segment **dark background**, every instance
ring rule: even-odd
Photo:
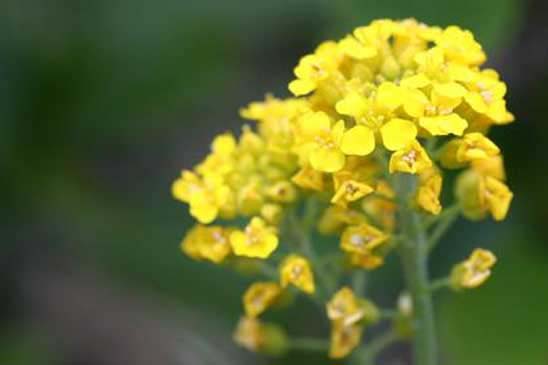
[[[491,281],[479,291],[461,294],[440,294],[437,305],[445,364],[468,365],[548,365],[548,162],[548,21],[548,4],[542,0],[434,0],[398,1],[332,0],[254,1],[250,0],[110,1],[3,0],[0,5],[0,137],[2,237],[0,259],[0,364],[329,364],[321,357],[291,352],[287,358],[270,360],[239,350],[229,338],[240,312],[240,295],[250,280],[216,266],[192,262],[179,252],[179,241],[191,224],[186,208],[170,197],[170,184],[182,168],[191,166],[205,154],[214,133],[239,129],[238,108],[271,92],[283,97],[297,59],[325,38],[337,38],[377,17],[413,17],[433,25],[457,24],[472,30],[509,86],[509,109],[516,114],[517,123],[495,130],[492,135],[505,154],[510,186],[516,194],[509,217],[503,224],[458,222],[432,260],[432,273],[442,276],[455,261],[462,259],[475,245],[492,249],[500,259]],[[322,314],[299,299],[295,307],[274,317],[295,333],[324,336]],[[379,270],[369,294],[384,303],[392,302],[400,284],[394,262]],[[398,346],[384,354],[384,364],[402,364],[409,349]]]

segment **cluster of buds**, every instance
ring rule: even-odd
[[[456,212],[475,220],[490,216],[498,222],[506,217],[513,196],[506,184],[501,151],[487,135],[492,127],[511,123],[515,118],[506,108],[506,86],[494,70],[481,68],[487,57],[470,32],[453,26],[447,28],[429,27],[410,18],[402,21],[378,20],[359,28],[339,41],[325,41],[313,53],[303,57],[294,70],[296,78],[288,84],[293,97],[282,99],[269,96],[242,109],[240,115],[257,126],[244,126],[239,138],[228,132],[214,138],[209,155],[191,170],[184,170],[172,187],[174,197],[190,206],[190,213],[198,222],[182,241],[182,250],[191,258],[253,271],[267,275],[269,280],[252,284],[243,296],[245,314],[235,338],[249,349],[260,350],[265,340],[259,317],[288,292],[300,292],[327,305],[327,315],[332,327],[330,353],[333,358],[345,357],[359,344],[364,326],[378,321],[378,312],[372,302],[356,297],[350,288],[338,288],[342,274],[378,269],[405,237],[398,219],[403,204],[415,211],[424,226],[443,218],[445,212]],[[476,287],[485,281],[495,260],[490,251],[478,250],[466,261],[456,266],[451,276],[451,287],[460,289]],[[441,198],[447,170],[460,170],[455,183],[455,202],[444,204]],[[397,184],[401,175],[414,179],[410,200],[399,195]],[[322,236],[338,241],[340,250],[319,249],[317,241]],[[339,252],[334,264],[324,258]]]

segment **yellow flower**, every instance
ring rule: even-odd
[[[508,212],[511,201],[513,197],[513,194],[507,186],[502,182],[490,176],[485,176],[480,182],[480,195],[484,200],[488,210],[496,221],[504,220]]]
[[[225,185],[220,177],[216,176],[207,176],[202,179],[195,173],[188,171],[183,171],[182,176],[173,183],[172,190],[174,197],[190,205],[190,214],[194,217],[201,223],[206,224],[211,223],[218,215],[223,206],[229,201],[230,195],[230,189]]]
[[[346,326],[340,321],[332,322],[329,356],[330,358],[337,359],[343,358],[350,354],[354,348],[355,348],[360,344],[363,331],[363,326],[357,324]]]
[[[281,293],[281,289],[277,282],[258,282],[251,285],[244,294],[243,301],[245,311],[247,316],[252,317],[256,317],[263,313],[270,305],[274,303]]]
[[[280,205],[276,204],[266,204],[262,206],[261,211],[261,215],[267,222],[271,224],[276,225],[281,221],[283,212],[283,209]]]
[[[491,252],[484,249],[475,249],[468,259],[455,266],[452,271],[451,276],[451,284],[454,289],[468,289],[475,288],[483,284],[491,274],[491,270],[496,262],[496,256]]]
[[[348,257],[351,265],[357,267],[368,270],[373,270],[378,268],[384,264],[384,257],[373,254],[362,254],[353,252],[349,253]]]
[[[291,182],[282,180],[277,182],[270,186],[266,190],[266,195],[271,199],[276,202],[283,203],[289,203],[294,201],[297,197],[297,192],[295,188]]]
[[[345,207],[349,204],[348,203],[356,201],[366,196],[374,191],[372,187],[364,183],[352,180],[345,180],[337,190],[331,200],[331,204],[332,203]]]
[[[477,160],[472,161],[471,168],[479,174],[485,176],[490,176],[502,181],[506,181],[506,175],[505,171],[503,158],[501,155],[497,155],[485,159]]]
[[[393,117],[393,113],[402,103],[403,98],[400,90],[394,83],[386,82],[379,86],[374,102],[355,92],[350,93],[336,104],[336,109],[339,114],[355,118],[356,125],[348,130],[343,137],[341,148],[346,154],[364,156],[374,151],[375,147],[375,132],[380,132],[384,146],[392,151],[405,147],[417,137],[417,129],[414,123],[404,119]]]
[[[233,250],[236,255],[263,259],[269,257],[272,252],[278,247],[278,238],[274,232],[273,228],[267,226],[263,220],[258,217],[253,217],[246,227],[244,231],[237,230],[231,233],[230,238],[230,242]]]
[[[358,211],[336,205],[326,208],[321,216],[317,226],[319,232],[325,235],[339,233],[342,229],[348,225],[356,225],[367,222],[364,214]]]
[[[463,215],[472,220],[482,219],[489,212],[496,221],[500,221],[506,218],[513,195],[509,188],[501,181],[492,176],[486,175],[481,175],[476,171],[472,169],[465,172],[458,177],[456,184],[456,195],[462,209]]]
[[[298,78],[289,84],[289,89],[294,95],[299,96],[305,95],[317,89],[320,84],[329,78],[332,73],[336,70],[340,61],[341,61],[337,44],[333,42],[325,42],[316,49],[314,54],[305,56],[301,59],[298,65],[293,71]]]
[[[421,176],[416,198],[418,206],[427,212],[436,215],[440,213],[442,208],[440,203],[439,198],[441,192],[442,184],[442,179],[441,175],[437,172],[427,174],[426,176]]]
[[[389,169],[390,173],[399,172],[414,174],[418,174],[432,166],[432,162],[424,149],[419,142],[415,141],[408,146],[393,153],[389,162]]]
[[[301,148],[308,157],[308,161],[313,168],[319,171],[326,172],[334,172],[343,168],[345,163],[345,155],[341,150],[341,140],[345,131],[344,121],[339,121],[331,126],[331,121],[328,115],[324,112],[308,113],[302,117],[299,123],[301,138],[305,141]]]
[[[331,321],[341,321],[346,326],[348,326],[360,322],[364,317],[365,313],[353,291],[347,287],[343,287],[336,293],[326,305],[326,309],[328,317]]]
[[[484,159],[499,155],[500,151],[498,147],[489,139],[480,133],[475,132],[465,134],[463,138],[450,141],[445,147],[440,159],[442,165],[447,168],[459,168],[472,161]]]
[[[299,170],[292,178],[291,181],[298,186],[304,189],[316,190],[317,191],[323,191],[324,187],[323,173],[314,169],[308,165],[306,165]]]
[[[195,259],[205,259],[215,263],[220,263],[231,253],[231,249],[228,237],[229,231],[223,227],[217,226],[210,226],[196,225],[186,235],[181,244],[182,251],[189,256]]]
[[[367,254],[371,254],[376,249],[388,241],[389,236],[372,226],[366,223],[364,223],[359,225],[347,227],[341,236],[340,245],[342,250],[352,253]]]
[[[265,343],[265,339],[263,326],[261,322],[257,319],[252,317],[242,317],[239,322],[233,335],[233,338],[236,343],[250,351],[257,352],[261,350]]]
[[[376,56],[377,52],[376,48],[362,43],[354,37],[350,35],[348,35],[338,43],[339,48],[344,54],[354,59],[359,60],[363,60],[372,58]]]
[[[499,76],[495,71],[488,69],[478,73],[474,73],[474,76],[467,84],[469,91],[465,97],[466,101],[471,108],[478,113],[485,115],[497,124],[505,124],[513,121],[514,117],[506,108],[506,102],[504,99],[506,92],[506,86],[503,82],[499,81]]]
[[[311,294],[315,292],[314,276],[310,264],[306,258],[298,255],[290,255],[285,258],[280,267],[280,274],[281,286],[284,288],[291,284],[306,293]]]
[[[441,35],[436,41],[437,45],[443,50],[445,55],[448,60],[471,66],[477,66],[485,62],[486,56],[482,49],[481,45],[475,41],[473,34],[469,31],[463,30],[456,26],[449,26],[443,31]]]

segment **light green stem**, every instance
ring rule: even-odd
[[[429,249],[424,227],[421,222],[419,214],[409,203],[415,193],[416,187],[416,180],[414,176],[402,175],[398,177],[396,187],[400,201],[399,221],[401,232],[406,238],[400,245],[400,253],[408,290],[413,299],[415,322],[414,365],[436,365],[438,360],[437,345],[437,340],[435,332],[434,311],[428,273],[428,257]]]
[[[310,351],[325,352],[329,349],[329,341],[324,339],[308,338],[293,338],[289,343],[291,349],[296,350]]]

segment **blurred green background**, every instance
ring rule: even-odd
[[[509,181],[516,195],[509,218],[502,224],[459,222],[435,254],[432,270],[438,276],[477,245],[492,249],[500,258],[493,280],[480,291],[458,295],[442,294],[438,297],[438,317],[445,365],[546,365],[548,361],[548,225],[548,165],[544,148],[548,143],[548,24],[548,5],[542,0],[414,0],[331,0],[253,1],[249,0],[149,1],[5,0],[0,6],[0,160],[2,164],[2,251],[0,257],[0,364],[329,364],[323,357],[290,352],[287,358],[270,360],[244,352],[231,343],[230,334],[240,314],[240,296],[250,279],[211,265],[195,263],[179,254],[179,241],[191,223],[186,208],[170,197],[170,184],[182,168],[192,166],[206,152],[213,133],[239,129],[238,108],[271,92],[283,97],[296,60],[323,39],[337,37],[377,17],[413,17],[434,25],[456,24],[471,29],[490,54],[490,65],[496,67],[509,84],[509,108],[517,115],[517,123],[494,132],[495,139],[505,152]],[[288,315],[277,315],[289,329],[322,336],[326,328],[320,312],[301,299]],[[394,299],[400,280],[389,266],[376,274],[369,294],[387,304]],[[398,346],[384,354],[384,364],[402,364],[408,353],[406,346]]]

